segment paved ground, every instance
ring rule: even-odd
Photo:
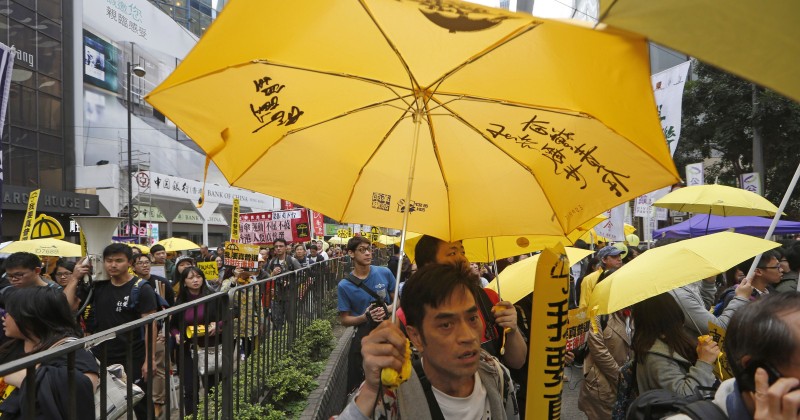
[[[562,398],[562,414],[561,418],[565,420],[584,420],[588,418],[577,408],[579,393],[583,378],[582,369],[572,366],[566,367],[565,372],[569,380],[563,383]]]

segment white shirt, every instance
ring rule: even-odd
[[[472,393],[467,397],[460,398],[450,396],[440,391],[434,387],[431,387],[434,395],[445,419],[472,420],[483,420],[491,418],[491,410],[486,390],[481,381],[479,374],[476,372],[474,375],[474,385]]]

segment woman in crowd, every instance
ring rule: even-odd
[[[238,313],[234,323],[234,333],[238,340],[242,355],[246,358],[251,354],[255,346],[255,338],[262,326],[260,320],[264,314],[259,312],[260,299],[261,293],[260,286],[255,286],[246,288],[241,287],[251,283],[253,280],[250,274],[239,267],[230,267],[226,272],[225,277],[220,288],[220,292],[229,293],[232,299],[236,304],[238,308]]]
[[[171,332],[178,344],[182,344],[183,352],[183,357],[179,357],[179,367],[183,380],[183,387],[184,407],[186,415],[194,414],[196,410],[199,390],[198,369],[206,364],[221,364],[221,353],[215,360],[213,354],[209,354],[208,361],[199,357],[196,364],[192,362],[195,352],[195,342],[198,350],[198,356],[204,353],[204,349],[214,349],[221,341],[220,335],[221,322],[219,322],[222,308],[217,308],[217,300],[213,300],[208,303],[191,308],[172,318]],[[196,300],[213,293],[208,286],[202,270],[194,266],[189,266],[177,275],[179,287],[176,303],[178,305]],[[216,373],[202,375],[204,389],[207,396],[210,389],[214,387],[219,379]]]
[[[713,371],[713,365],[720,353],[717,343],[705,337],[701,340],[688,334],[684,328],[684,314],[670,293],[663,293],[634,305],[632,313],[637,328],[633,336],[633,347],[637,364],[636,378],[640,394],[653,389],[665,389],[680,395],[688,396],[693,395],[698,386],[711,387],[716,381]]]
[[[69,279],[73,272],[76,264],[72,262],[68,262],[60,258],[58,262],[57,262],[53,280],[61,286],[61,287],[66,288],[68,283],[69,283]]]
[[[70,374],[66,354],[41,362],[36,369],[35,412],[29,414],[25,398],[29,381],[25,381],[26,369],[3,376],[0,386],[8,396],[0,404],[0,412],[4,420],[25,418],[29,415],[37,419],[66,419],[68,407],[74,402],[78,419],[95,418],[94,391],[99,383],[97,362],[91,352],[82,348],[75,351],[74,398],[67,392]],[[22,343],[25,356],[47,350],[82,336],[63,293],[50,287],[32,287],[20,289],[12,288],[6,292],[6,311],[3,321],[6,336],[13,339],[0,347],[0,359],[6,360],[5,355],[12,351],[18,343]]]

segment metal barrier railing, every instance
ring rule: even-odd
[[[324,296],[336,289],[337,284],[351,268],[351,261],[347,257],[327,260],[296,271],[242,285],[237,284],[225,293],[217,292],[178,306],[154,313],[138,320],[39,352],[0,366],[0,377],[21,370],[26,370],[25,394],[22,399],[27,418],[36,418],[36,371],[37,365],[67,356],[68,381],[65,392],[69,402],[64,418],[77,420],[76,375],[75,353],[80,350],[94,348],[100,367],[99,404],[107,408],[108,387],[115,386],[107,380],[108,356],[104,343],[116,337],[125,335],[131,343],[138,337],[157,335],[155,328],[161,329],[159,341],[165,346],[164,378],[154,379],[152,357],[147,359],[147,383],[138,384],[146,393],[142,400],[148,419],[153,418],[153,385],[156,380],[163,380],[165,388],[164,410],[168,419],[174,408],[181,419],[201,407],[195,418],[233,419],[239,401],[262,402],[269,391],[266,378],[280,358],[289,354],[295,341],[314,320],[325,317]],[[129,374],[141,366],[134,366],[133,349],[127,348],[124,367]],[[131,396],[134,384],[127,380],[127,419],[134,419]],[[201,329],[211,322],[219,322],[221,334],[204,336]],[[373,264],[385,266],[388,256],[384,249],[373,255]],[[172,375],[176,363],[179,373],[177,390],[172,388]],[[200,366],[205,371],[222,364],[216,373],[199,376]],[[203,344],[208,348],[222,347],[220,352],[203,352]],[[187,313],[193,319],[202,318],[203,322],[186,322]],[[175,392],[179,393],[177,408],[172,399]],[[184,339],[176,341],[173,334],[176,330]],[[106,419],[108,414],[103,410],[99,418]],[[191,338],[185,339],[188,331],[192,331]],[[207,356],[198,361],[198,354]],[[193,375],[184,375],[189,368]]]

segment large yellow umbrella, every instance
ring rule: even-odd
[[[352,237],[343,238],[336,236],[328,240],[328,243],[334,245],[346,245],[347,243]]]
[[[645,35],[655,42],[698,58],[703,61],[772,89],[800,102],[800,80],[797,76],[797,70],[800,66],[800,21],[800,2],[793,0],[754,1],[750,0],[727,0],[723,2],[711,0],[676,0],[664,1],[642,0],[600,0],[600,21],[609,25]]]
[[[580,239],[588,243],[606,242],[610,242],[610,239],[598,235],[595,229],[591,229],[580,236]],[[623,227],[624,234],[626,237],[631,234],[636,232],[636,228],[629,224],[625,223]]]
[[[512,302],[516,302],[523,298],[530,293],[534,291],[534,287],[536,275],[536,268],[540,254],[534,256],[515,263],[506,268],[493,280],[489,283],[488,288],[498,291],[498,281],[501,281],[502,299]],[[587,256],[592,254],[594,251],[571,247],[565,247],[566,252],[570,265],[574,265]]]
[[[766,251],[781,245],[777,243],[747,235],[729,232],[721,232],[705,236],[685,240],[646,251],[613,273],[597,285],[588,299],[590,309],[597,306],[599,314],[611,313],[651,297],[711,276],[724,272],[739,263]]]
[[[643,37],[560,21],[551,21],[459,1],[425,2],[402,0],[365,0],[241,1],[231,2],[177,69],[146,98],[149,102],[186,132],[210,157],[232,185],[291,200],[341,221],[403,229],[404,209],[411,210],[406,231],[423,232],[446,240],[520,234],[564,235],[608,208],[679,180],[660,127],[650,83],[648,46]],[[338,181],[321,189],[307,188],[317,181],[311,171],[302,171],[276,182],[271,168],[282,167],[299,156],[312,160],[336,161],[328,176]],[[269,31],[264,30],[264,10],[269,10]]]
[[[128,246],[132,248],[136,248],[140,250],[143,254],[149,254],[150,250],[151,249],[147,246],[142,244],[131,243],[127,243]],[[193,248],[189,248],[187,249],[191,249]]]
[[[653,203],[653,206],[666,208],[678,211],[711,214],[723,216],[774,216],[778,209],[775,205],[759,195],[743,189],[728,186],[711,184],[712,185],[700,185],[681,188],[671,192]]]
[[[184,238],[169,238],[158,241],[157,244],[163,245],[167,252],[179,251],[184,250],[197,249],[201,247],[197,244]]]
[[[4,253],[27,252],[42,256],[77,257],[81,257],[81,249],[80,245],[57,239],[49,238],[37,239],[22,241],[16,241],[11,243],[0,249],[0,252]]]

